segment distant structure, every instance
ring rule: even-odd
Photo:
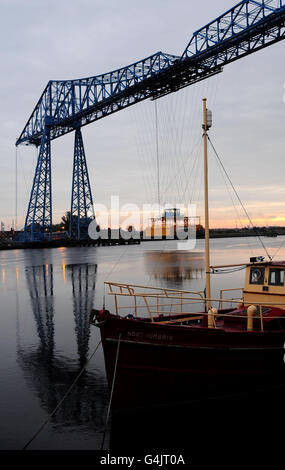
[[[145,238],[156,238],[183,239],[183,234],[188,234],[191,230],[198,230],[200,227],[200,222],[201,218],[199,216],[191,217],[186,216],[182,213],[180,209],[174,208],[165,210],[162,216],[154,217],[151,218],[151,224],[144,232]]]

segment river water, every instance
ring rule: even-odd
[[[104,281],[110,281],[159,286],[189,290],[204,290],[204,270],[195,268],[182,275],[180,267],[175,271],[161,273],[146,262],[147,254],[152,251],[167,251],[173,249],[173,242],[145,242],[140,245],[113,247],[89,247],[0,251],[0,395],[0,450],[18,450],[23,448],[47,419],[63,397],[87,359],[94,350],[100,339],[99,331],[89,324],[89,314],[92,307],[99,308],[103,306]],[[86,370],[69,395],[41,431],[27,447],[32,450],[95,450],[101,447],[109,396],[106,380],[103,353],[101,347],[87,366]],[[148,429],[144,438],[148,443],[140,441],[141,427],[136,420],[124,421],[110,421],[105,441],[105,448],[116,448],[122,440],[136,442],[138,448],[158,444],[158,436],[168,436],[173,443],[178,432],[169,421],[152,414],[150,429],[156,424],[156,436]],[[214,265],[248,262],[250,257],[264,254],[261,244],[254,239],[221,239],[211,240],[211,260]],[[217,296],[220,288],[242,287],[244,270],[232,274],[213,276],[213,295]],[[280,237],[275,239],[265,238],[264,242],[270,253],[280,259],[285,259],[285,238]],[[203,241],[198,241],[196,251],[201,252],[203,248]],[[111,300],[106,296],[106,305],[111,308]],[[180,416],[176,410],[177,423],[181,423]]]

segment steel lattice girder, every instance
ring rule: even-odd
[[[73,169],[72,192],[71,202],[70,221],[70,237],[73,239],[79,239],[88,238],[88,225],[95,217],[92,194],[91,189],[87,166],[81,130],[79,127],[75,132],[74,156]]]
[[[49,125],[51,129],[51,140],[73,130],[78,123],[83,118],[82,125],[89,123],[88,117],[90,113],[94,112],[97,106],[99,110],[101,103],[109,103],[113,108],[111,112],[118,111],[117,107],[126,107],[127,103],[121,103],[122,99],[128,100],[128,91],[140,83],[148,80],[169,67],[178,57],[167,55],[159,52],[143,60],[128,66],[103,75],[75,80],[63,81],[50,81],[46,87],[18,141],[17,144],[27,141],[38,145],[44,126]]]
[[[281,10],[284,9],[284,0],[266,0],[260,1],[246,0],[241,2],[231,9],[207,25],[195,32],[191,40],[181,58],[196,56],[202,52],[208,51],[212,47],[219,45],[239,36],[242,33],[246,32],[247,34],[257,26],[261,22],[265,20],[276,20]]]
[[[25,223],[25,241],[34,241],[46,239],[51,239],[52,235],[52,206],[51,183],[51,163],[50,140],[50,131],[48,127],[45,127],[41,140],[41,142],[34,179],[27,213]]]
[[[29,120],[15,145],[25,142],[39,145],[45,127],[49,125],[51,140],[72,131],[78,126],[83,126],[148,98],[156,98],[176,91],[206,78],[221,71],[223,66],[267,46],[284,39],[285,31],[285,11],[284,0],[264,0],[260,1],[244,0],[222,15],[207,25],[195,32],[190,42],[181,57],[177,57],[159,52],[143,60],[109,73],[79,80],[59,81],[50,81],[44,91]]]

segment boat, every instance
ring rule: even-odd
[[[111,404],[113,411],[190,402],[200,398],[228,396],[245,393],[252,395],[258,390],[265,390],[285,386],[285,261],[275,261],[258,256],[251,259],[244,265],[210,266],[208,181],[208,163],[207,159],[208,133],[211,126],[211,113],[207,108],[207,101],[204,97],[203,104],[205,222],[205,256],[206,290],[201,292],[107,282],[108,294],[114,298],[114,311],[93,309],[89,320],[100,329],[105,361],[106,372],[111,395]],[[220,270],[229,271],[245,268],[244,286],[221,290],[219,298],[211,298],[211,274]],[[231,290],[233,297],[229,299],[223,296]]]

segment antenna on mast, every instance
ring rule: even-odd
[[[205,97],[203,100],[203,123],[202,127],[204,132],[203,131],[204,151],[204,195],[205,217],[205,261],[206,283],[206,302],[207,312],[211,311],[211,301],[210,303],[211,296],[210,273],[210,247],[209,224],[209,209],[208,186],[208,156],[207,158],[208,150],[208,131],[212,126],[212,112],[207,109],[207,100]],[[208,324],[209,328],[214,328],[214,319],[213,315],[208,314]]]

